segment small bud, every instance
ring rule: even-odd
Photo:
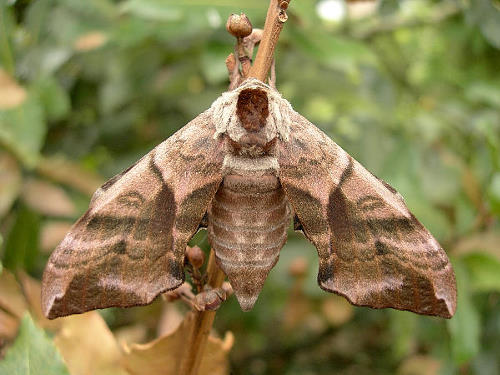
[[[230,283],[226,281],[222,283],[221,289],[225,291],[227,297],[228,297],[234,294],[233,289]]]
[[[308,267],[308,263],[306,259],[303,257],[296,257],[291,263],[289,267],[289,274],[293,277],[300,277],[304,276],[307,272]]]
[[[189,262],[193,267],[197,269],[201,268],[204,263],[205,259],[205,255],[201,248],[197,246],[191,247],[187,246],[186,249],[186,256]]]
[[[286,22],[288,20],[288,16],[284,9],[281,9],[278,15],[278,20],[282,23]]]
[[[289,5],[289,1],[285,0],[283,0],[279,3],[281,4],[279,5],[281,9],[285,10],[287,9]]]
[[[226,26],[227,31],[232,35],[238,38],[242,38],[247,36],[252,33],[252,25],[248,17],[243,13],[241,15],[233,14],[230,15],[227,21]]]

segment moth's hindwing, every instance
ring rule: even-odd
[[[186,244],[195,232],[210,202],[222,181],[223,144],[212,137],[215,130],[209,113],[204,112],[171,137],[162,143],[127,170],[108,181],[94,194],[88,210],[75,224],[51,256],[43,276],[42,293],[42,304],[44,313],[47,317],[52,318],[113,306],[126,307],[150,303],[159,293],[178,287],[184,280],[183,260]]]
[[[355,305],[383,308],[387,307],[450,318],[456,310],[456,283],[453,271],[446,254],[435,239],[409,211],[400,195],[390,186],[370,173],[316,127],[296,112],[292,118],[290,141],[279,143],[280,181],[307,237],[317,248],[319,256],[318,284],[324,289],[344,296]]]

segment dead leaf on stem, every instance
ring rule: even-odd
[[[11,77],[2,69],[0,69],[0,110],[5,110],[15,108],[23,103],[27,96],[26,90],[21,86]]]
[[[461,239],[456,245],[454,249],[454,255],[464,255],[479,251],[484,252],[494,257],[500,261],[500,249],[499,245],[500,241],[500,232],[494,230],[490,230],[472,235]]]
[[[177,375],[181,357],[190,349],[185,347],[185,343],[190,331],[190,320],[185,318],[176,331],[169,335],[164,336],[146,344],[136,344],[129,347],[125,347],[126,354],[124,358],[124,367],[133,375],[140,375],[144,374],[153,375]],[[209,336],[207,344],[204,351],[200,366],[199,375],[221,375],[228,374],[228,354],[234,342],[234,338],[231,332],[227,332],[224,339],[217,338],[213,336]]]
[[[44,215],[51,216],[73,217],[76,213],[76,208],[66,192],[61,187],[39,179],[28,179],[24,185],[22,195],[23,199],[28,206],[34,210]]]
[[[122,355],[117,342],[102,317],[95,310],[84,314],[74,315],[63,318],[62,326],[54,340],[55,343],[62,355],[72,375],[127,375],[126,371],[120,366],[121,357]]]
[[[0,152],[0,218],[6,214],[17,197],[21,187],[21,173],[20,168],[15,158],[6,152]]]

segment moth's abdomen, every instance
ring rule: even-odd
[[[228,276],[240,304],[245,311],[252,308],[262,287],[267,275],[278,259],[280,250],[286,241],[286,235],[290,214],[283,190],[277,177],[271,174],[245,176],[230,174],[225,177],[221,186],[217,192],[208,211],[208,228],[209,240],[216,253],[218,264]]]

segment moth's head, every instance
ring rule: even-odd
[[[260,81],[252,78],[245,81],[235,90],[222,94],[212,105],[212,117],[216,128],[215,137],[226,135],[236,149],[256,149],[265,150],[278,139],[288,140],[290,124],[290,117],[292,109],[289,103],[274,89]]]
[[[258,132],[265,127],[269,113],[269,106],[267,92],[259,88],[247,88],[240,92],[237,100],[236,109],[236,113],[240,121],[243,128],[249,132]]]

